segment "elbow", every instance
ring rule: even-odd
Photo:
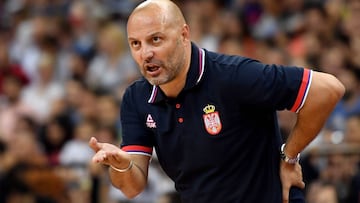
[[[345,88],[343,84],[334,76],[330,75],[328,88],[332,99],[337,103],[343,96],[345,92]]]
[[[133,186],[134,187],[118,187],[118,189],[120,189],[122,193],[127,197],[125,198],[131,199],[135,198],[137,196],[143,191],[145,187],[140,187],[142,186],[137,187]],[[115,184],[114,186],[116,187]]]
[[[126,198],[130,199],[134,199],[135,197],[141,193],[141,191],[139,192],[135,192],[123,193],[126,197]]]

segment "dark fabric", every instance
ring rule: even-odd
[[[269,66],[247,58],[236,56],[228,56],[205,51],[205,67],[202,72],[202,51],[193,44],[191,64],[184,90],[174,99],[167,98],[160,88],[153,87],[145,80],[137,81],[128,88],[123,99],[121,115],[122,116],[123,140],[122,147],[133,145],[151,147],[155,147],[159,161],[164,170],[175,183],[177,189],[181,195],[183,202],[206,203],[232,202],[251,203],[280,203],[282,198],[281,185],[279,174],[279,150],[281,142],[281,138],[276,115],[276,110],[291,109],[297,98],[302,81],[304,69],[295,67]],[[291,189],[291,197],[294,203],[304,202],[303,193],[298,189]],[[205,107],[215,108],[209,113],[204,112]],[[147,125],[150,114],[151,120],[154,125]],[[210,126],[217,126],[212,135]]]

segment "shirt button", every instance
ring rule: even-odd
[[[185,122],[184,121],[184,120],[181,116],[179,119],[178,117],[178,122],[181,123]]]
[[[175,105],[176,109],[178,109],[182,106],[178,103]]]

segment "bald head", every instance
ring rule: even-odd
[[[170,26],[182,26],[186,23],[183,15],[181,11],[177,5],[173,2],[170,0],[147,0],[142,3],[136,7],[130,15],[128,23],[132,22],[136,16],[137,17],[150,17],[154,19],[158,20],[163,24]]]
[[[139,66],[142,74],[152,85],[160,85],[163,91],[169,90],[168,95],[176,95],[185,81],[186,73],[190,65],[191,51],[191,44],[189,27],[186,23],[183,15],[179,8],[171,0],[148,0],[136,7],[129,18],[127,26],[128,40],[131,50],[132,55]]]

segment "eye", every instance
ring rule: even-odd
[[[152,39],[154,43],[159,43],[161,40],[161,38],[157,36],[154,36]]]
[[[138,41],[133,40],[135,41],[131,41],[130,44],[132,48],[136,49],[140,47],[140,42]]]

